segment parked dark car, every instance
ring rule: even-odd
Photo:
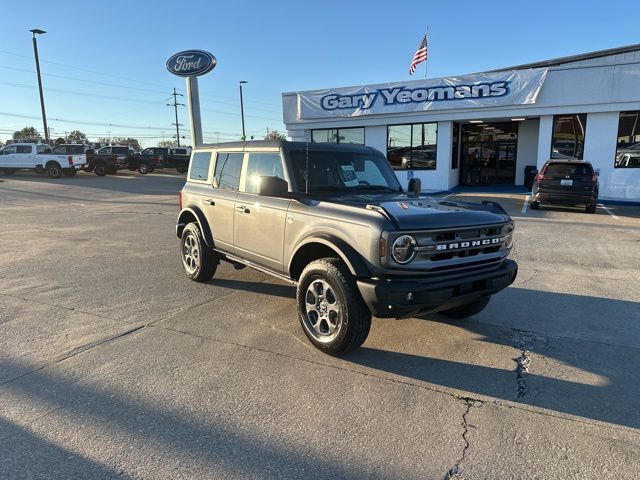
[[[403,155],[402,160],[402,168],[409,169],[415,168],[426,169],[436,169],[436,150],[413,150]]]
[[[589,162],[574,160],[549,160],[543,166],[533,183],[530,207],[537,210],[541,204],[553,204],[577,206],[584,205],[587,213],[595,213],[598,198],[599,184],[597,175]]]
[[[171,148],[163,147],[150,147],[144,149],[136,155],[128,167],[132,170],[137,170],[142,174],[152,173],[154,170],[164,168],[175,168],[180,173],[184,173],[188,170],[190,154],[190,148],[184,147],[175,147]]]
[[[87,144],[62,144],[57,146],[52,149],[52,153],[56,154],[69,155],[85,155],[93,151],[92,147]]]
[[[132,148],[127,146],[106,146],[92,153],[87,153],[87,165],[84,169],[89,172],[93,171],[97,176],[103,176],[107,174],[115,174],[117,170],[125,168],[134,156],[134,152]]]

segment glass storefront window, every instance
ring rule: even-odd
[[[640,168],[640,111],[634,111],[630,112],[620,112],[617,140],[617,146],[615,162],[614,164],[615,168]]]
[[[353,128],[331,129],[317,129],[311,131],[311,141],[317,143],[332,143],[365,145],[365,134],[364,127],[355,127]]]
[[[395,169],[413,169],[434,170],[436,166],[437,134],[437,123],[419,123],[421,124],[399,125],[388,125],[387,153],[387,157],[391,165]]]
[[[553,119],[553,127],[551,153],[551,159],[577,159],[582,160],[584,152],[584,144],[587,118],[587,114],[575,114],[571,115],[556,115]]]

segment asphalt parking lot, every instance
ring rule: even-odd
[[[57,180],[26,173],[0,177],[0,446],[0,478],[396,478],[409,479],[640,478],[640,387],[638,365],[640,350],[640,207],[604,204],[595,215],[559,208],[525,209],[523,194],[461,193],[448,198],[498,200],[517,220],[514,257],[520,265],[516,284],[496,296],[481,314],[462,322],[436,316],[400,321],[375,319],[365,347],[341,359],[324,356],[308,343],[296,320],[293,288],[262,273],[222,266],[209,284],[193,284],[183,273],[174,232],[178,191],[185,177],[167,174],[140,175],[127,173],[102,178],[87,174]]]

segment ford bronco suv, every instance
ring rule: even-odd
[[[419,181],[411,181],[408,191],[404,191],[389,163],[382,153],[371,148],[359,146],[279,141],[253,141],[202,146],[193,151],[186,183],[180,194],[181,209],[176,228],[184,270],[190,279],[201,282],[211,279],[220,261],[226,261],[238,268],[249,266],[295,284],[298,316],[304,333],[315,346],[328,354],[339,355],[359,347],[368,336],[372,316],[403,318],[438,312],[453,318],[464,318],[480,312],[487,304],[491,296],[511,284],[517,275],[517,263],[507,258],[513,245],[514,223],[497,203],[473,204],[421,196]]]

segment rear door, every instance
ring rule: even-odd
[[[545,190],[560,193],[582,193],[593,190],[594,185],[592,165],[575,162],[550,162],[546,168],[541,185]]]
[[[49,147],[45,145],[17,145],[17,157],[21,168],[34,168],[38,164],[43,164],[47,161],[38,161],[37,159],[36,152],[44,154],[46,150],[50,151]]]
[[[278,272],[283,272],[283,248],[286,217],[291,200],[282,198],[267,197],[258,195],[258,187],[261,176],[275,176],[285,179],[281,156],[279,152],[250,152],[245,158],[245,166],[241,190],[238,194],[235,202],[234,243],[236,254],[252,262]]]
[[[216,152],[215,159],[213,181],[208,186],[203,199],[203,208],[212,232],[216,249],[230,253],[234,253],[234,209],[239,187],[244,154],[240,152]],[[190,179],[198,169],[200,151],[193,154],[189,173]]]

